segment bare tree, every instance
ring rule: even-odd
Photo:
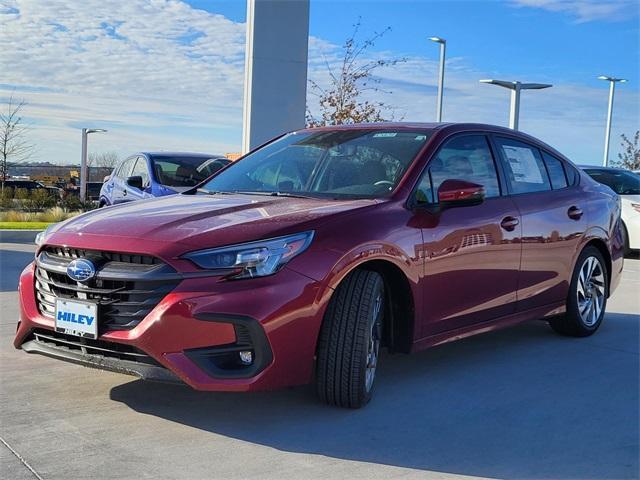
[[[391,30],[390,26],[363,41],[356,40],[361,24],[359,18],[351,35],[342,47],[342,57],[337,66],[332,66],[325,58],[325,63],[330,80],[328,88],[323,88],[318,82],[309,79],[310,93],[317,96],[320,110],[319,116],[314,116],[307,107],[306,121],[308,126],[318,126],[350,123],[373,122],[385,121],[388,114],[392,120],[394,108],[381,101],[364,99],[364,92],[392,93],[380,87],[381,79],[375,76],[375,71],[380,68],[389,67],[406,61],[406,58],[368,60],[362,58],[369,48],[374,46],[375,42]]]
[[[28,141],[27,136],[29,128],[25,122],[22,113],[27,104],[24,100],[16,100],[12,94],[9,99],[0,112],[0,180],[4,189],[4,183],[8,175],[8,163],[24,161],[30,157],[33,152],[34,145]]]
[[[110,174],[115,167],[119,163],[119,158],[117,153],[113,151],[106,151],[108,152],[96,153],[90,153],[87,160],[87,165],[89,168],[89,173],[90,181],[101,181],[105,176]]]
[[[92,166],[107,169],[112,169],[115,167],[119,160],[118,154],[114,151],[106,151],[108,152],[96,153],[90,153],[87,160],[88,166]]]
[[[614,165],[631,170],[640,170],[640,131],[636,131],[632,139],[631,139],[624,134],[621,135],[621,140],[622,152],[618,154],[619,160],[614,162]]]

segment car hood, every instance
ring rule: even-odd
[[[94,210],[68,220],[52,228],[46,239],[46,243],[87,248],[92,248],[96,238],[103,240],[96,243],[104,244],[104,239],[111,239],[112,244],[123,238],[136,239],[136,247],[130,251],[140,250],[140,245],[159,243],[179,243],[199,247],[212,247],[244,242],[312,229],[328,217],[376,204],[376,200],[332,200],[234,194],[230,195],[177,195],[133,202]],[[120,244],[110,249],[126,251]]]

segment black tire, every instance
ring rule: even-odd
[[[580,337],[584,337],[589,336],[596,332],[602,322],[606,309],[606,305],[609,292],[608,287],[609,283],[607,267],[604,258],[597,248],[590,246],[584,249],[579,256],[575,266],[570,285],[566,305],[566,313],[562,316],[551,319],[549,323],[553,330],[560,334],[569,336]],[[592,258],[595,258],[599,264],[597,268],[601,274],[601,280],[594,280],[592,283],[595,289],[601,285],[604,293],[602,299],[601,310],[598,315],[593,314],[590,320],[586,320],[580,311],[580,297],[587,302],[591,298],[593,302],[597,302],[596,293],[581,295],[578,292],[581,271]],[[588,304],[582,301],[582,305]],[[587,309],[582,311],[591,311]]]
[[[344,279],[333,295],[323,321],[317,350],[316,379],[317,392],[321,400],[332,405],[351,408],[361,408],[371,399],[379,351],[385,305],[384,281],[378,273],[365,270],[355,270]],[[371,358],[373,369],[366,368]],[[376,356],[369,356],[373,348]],[[369,369],[369,382],[367,375]]]
[[[630,246],[628,231],[625,224],[621,221],[621,226],[623,241],[623,253],[624,257],[628,257],[631,253]]]

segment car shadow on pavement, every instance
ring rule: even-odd
[[[360,411],[327,407],[314,399],[312,386],[279,391],[242,394],[196,392],[181,386],[134,381],[112,388],[111,398],[139,412],[218,434],[282,450],[439,472],[505,478],[632,478],[637,475],[639,426],[638,401],[639,379],[638,354],[639,316],[611,313],[597,335],[583,340],[558,336],[543,322],[535,322],[437,347],[414,355],[386,355],[382,360],[373,401]]]

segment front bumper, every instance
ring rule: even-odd
[[[234,281],[220,281],[219,277],[186,278],[170,293],[132,330],[109,331],[100,335],[98,341],[127,346],[142,352],[152,359],[152,364],[132,361],[127,357],[114,358],[97,347],[78,348],[58,341],[43,342],[36,334],[54,332],[54,320],[39,313],[36,302],[34,284],[34,264],[23,270],[19,283],[20,315],[14,346],[30,353],[37,353],[88,366],[130,374],[146,379],[166,381],[181,381],[198,390],[221,391],[238,391],[261,390],[308,383],[312,378],[317,337],[326,305],[317,282],[286,268],[271,277]],[[238,368],[226,364],[222,355],[251,347],[254,356],[252,364]]]

